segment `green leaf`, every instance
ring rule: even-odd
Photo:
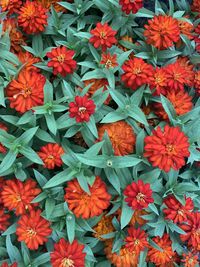
[[[35,128],[31,128],[25,131],[20,137],[16,139],[16,143],[18,143],[22,145],[22,146],[28,144],[32,139],[36,133],[38,129],[38,127],[33,127]]]
[[[0,165],[0,175],[1,175],[10,168],[15,161],[18,153],[17,152],[9,151],[4,158]]]
[[[162,105],[168,116],[170,121],[170,122],[174,123],[173,122],[176,117],[176,112],[172,104],[171,103],[165,96],[161,95],[161,101]]]
[[[147,126],[148,126],[148,121],[147,123],[146,117],[142,110],[137,106],[132,104],[130,107],[130,108],[127,109],[127,113],[130,117],[143,124]]]
[[[45,204],[45,210],[47,219],[50,219],[51,217],[51,215],[55,207],[55,200],[52,198],[47,198]]]
[[[19,149],[19,152],[27,158],[33,162],[39,164],[43,165],[44,164],[42,160],[34,150],[30,147],[23,147]]]
[[[92,157],[85,154],[76,154],[77,159],[81,162],[87,165],[96,167],[103,168],[107,166],[107,161],[106,156],[101,155],[97,156],[94,156],[91,158]]]
[[[53,114],[49,115],[50,114],[45,114],[45,117],[48,128],[52,134],[53,133],[55,136],[57,132],[57,124],[55,118]]]
[[[129,207],[126,202],[123,202],[122,207],[122,211],[120,221],[121,225],[121,229],[122,229],[127,226],[131,219],[134,213],[134,210]]]
[[[50,254],[48,251],[47,253],[43,253],[39,256],[33,260],[31,264],[34,266],[32,267],[37,267],[41,265],[50,261]]]
[[[75,237],[75,216],[73,214],[69,213],[68,215],[67,213],[66,220],[67,234],[69,242],[70,242],[70,244],[72,243]]]

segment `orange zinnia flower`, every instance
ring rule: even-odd
[[[6,153],[7,149],[0,143],[0,153]],[[0,123],[0,129],[6,131],[8,131],[8,129],[6,125],[2,123]]]
[[[134,210],[134,213],[131,219],[130,224],[131,225],[136,226],[134,225],[139,224],[141,226],[143,225],[148,221],[142,218],[143,215],[147,215],[149,213],[144,210]]]
[[[167,266],[167,264],[171,262],[171,258],[175,256],[175,252],[173,252],[172,247],[172,242],[168,234],[164,234],[162,238],[158,237],[154,237],[152,240],[163,250],[161,251],[153,247],[150,247],[148,253],[148,255],[149,261],[153,263],[157,266],[162,266],[160,265]]]
[[[188,242],[188,244],[189,246],[197,251],[200,251],[200,212],[193,212],[195,213],[191,213],[188,217],[187,223],[180,226],[186,233],[187,234],[181,234],[180,237],[183,242]]]
[[[147,235],[144,230],[143,230],[139,228],[137,229],[133,227],[130,227],[128,230],[128,235],[125,239],[125,247],[129,249],[131,252],[134,251],[139,254],[140,254],[141,250],[142,251],[149,246],[149,244],[147,240]]]
[[[101,24],[99,21],[96,25],[96,26],[97,27],[89,32],[93,35],[89,40],[89,42],[93,44],[95,48],[101,47],[102,49],[102,51],[104,51],[108,48],[112,47],[113,44],[116,44],[117,40],[116,40],[115,36],[117,32],[112,29],[108,24],[109,23]]]
[[[43,160],[44,164],[44,167],[48,169],[53,169],[56,167],[61,167],[63,163],[61,157],[64,153],[64,151],[62,147],[57,144],[54,144],[50,143],[46,145],[42,147],[41,146],[40,152],[38,152],[39,157]]]
[[[111,55],[110,53],[103,53],[102,56],[100,63],[101,64],[105,65],[105,68],[109,69],[110,68],[114,68],[118,66],[117,59],[117,55],[115,54]]]
[[[35,211],[33,210],[29,213],[31,214],[22,215],[18,222],[18,225],[16,230],[16,234],[18,237],[18,241],[23,241],[30,250],[37,250],[39,246],[47,242],[48,238],[52,231],[50,227],[50,223],[45,219],[41,216],[41,211],[39,210]]]
[[[104,241],[107,240],[103,238],[102,235],[105,235],[110,233],[115,232],[115,228],[113,226],[112,222],[113,216],[108,216],[104,215],[93,229],[96,232],[92,235],[100,240]]]
[[[198,94],[200,94],[200,70],[198,71],[196,71],[195,75],[194,86]]]
[[[187,79],[186,85],[190,86],[191,87],[193,86],[194,82],[194,65],[191,64],[189,58],[185,57],[179,57],[177,60],[177,61],[180,65],[180,66],[184,68],[187,74],[186,80]]]
[[[49,10],[50,10],[50,9],[52,5],[57,12],[61,12],[66,13],[67,11],[68,10],[60,5],[59,6],[59,2],[62,2],[59,0],[39,0],[43,6],[45,8]],[[71,2],[69,1],[64,1],[67,2]]]
[[[144,60],[140,58],[133,58],[133,59],[126,60],[122,67],[122,69],[124,72],[124,74],[122,74],[121,79],[125,84],[126,87],[133,89],[131,90],[135,90],[139,87],[145,84],[149,84],[149,80],[152,75],[153,71],[153,67],[150,65],[144,62]]]
[[[0,232],[3,231],[5,231],[8,227],[10,225],[9,218],[10,220],[10,215],[6,213],[4,208],[1,206],[0,207]]]
[[[149,204],[154,202],[153,198],[152,197],[152,191],[149,183],[143,184],[145,183],[141,180],[136,181],[138,182],[133,182],[125,188],[124,193],[125,197],[126,196],[125,200],[128,204],[133,210],[141,210],[148,207]]]
[[[119,3],[122,7],[122,11],[126,13],[126,14],[130,14],[132,12],[133,14],[137,13],[138,10],[143,7],[143,0],[120,0]]]
[[[192,98],[187,92],[182,91],[176,92],[178,91],[168,91],[166,95],[167,99],[169,99],[175,110],[177,115],[178,116],[182,115],[190,111],[192,108],[193,107]],[[154,113],[159,117],[164,120],[169,121],[169,120],[168,116],[163,107],[161,103],[154,103],[153,105]]]
[[[179,19],[178,22],[181,35],[182,34],[186,35],[188,39],[191,39],[189,40],[193,39],[193,37],[192,32],[194,28],[193,24],[183,20]]]
[[[165,219],[171,220],[175,223],[179,223],[186,222],[188,217],[193,210],[194,209],[194,205],[192,199],[188,197],[187,199],[185,196],[185,204],[184,206],[176,199],[174,195],[170,195],[165,198],[164,200],[164,204],[168,207],[162,210],[165,215]]]
[[[17,55],[19,60],[23,65],[23,72],[26,68],[27,71],[32,71],[41,72],[39,71],[41,70],[36,67],[32,65],[36,63],[37,63],[41,60],[40,59],[35,57],[30,53],[26,51],[24,52],[20,51]]]
[[[191,252],[186,253],[188,254],[184,253],[183,255],[183,259],[180,261],[183,262],[184,266],[185,267],[194,267],[198,266],[197,264],[199,263],[198,256],[197,254],[194,254]]]
[[[185,165],[185,157],[189,157],[190,154],[189,149],[190,143],[189,145],[188,137],[181,131],[179,127],[171,127],[167,124],[162,132],[160,126],[155,130],[152,131],[153,135],[145,137],[145,150],[144,157],[147,157],[154,167],[158,167],[168,173],[172,167],[174,170],[178,170]]]
[[[52,267],[84,267],[85,265],[85,259],[86,253],[83,252],[84,248],[84,245],[80,244],[79,244],[77,240],[74,240],[71,244],[68,242],[63,238],[61,238],[58,243],[57,242],[54,246],[54,251],[50,253]]]
[[[127,123],[124,121],[118,121],[118,122],[106,124],[102,124],[98,129],[98,133],[99,139],[97,140],[101,141],[102,140],[105,133],[106,131],[108,135],[112,144],[113,149],[116,156],[122,156],[133,153],[133,152],[135,148],[135,143],[136,139],[135,134],[132,127]]]
[[[8,14],[6,15],[10,15],[14,13],[17,13],[22,4],[22,1],[20,0],[0,0],[1,13],[2,12],[7,12],[8,10]]]
[[[24,182],[20,182],[22,181],[16,179],[14,180],[7,180],[4,185],[1,194],[2,199],[4,206],[10,210],[15,210],[15,215],[20,215],[25,214],[28,210],[32,210],[35,206],[38,206],[38,202],[33,204],[31,202],[41,191],[40,189],[36,187],[37,183],[34,181],[30,179],[29,179]]]
[[[47,53],[47,57],[51,59],[50,60],[47,64],[48,67],[53,67],[53,73],[54,75],[61,74],[61,76],[65,77],[68,73],[69,74],[73,73],[77,65],[76,61],[74,60],[73,59],[75,52],[72,50],[70,50],[63,46],[59,46],[61,47],[52,48],[51,52],[49,52]]]
[[[27,111],[32,109],[32,107],[40,105],[43,105],[44,95],[44,94],[43,90],[46,79],[44,76],[36,72],[32,72],[25,70],[21,72],[20,72],[17,79],[12,81],[8,86],[6,89],[6,93],[10,102],[10,107],[15,109],[19,112],[23,113]]]
[[[173,44],[179,41],[180,37],[180,32],[178,22],[176,19],[170,16],[163,15],[159,15],[157,16],[156,16],[152,19],[148,20],[148,24],[144,26],[146,29],[144,32],[144,36],[148,39],[145,41],[149,44],[154,46],[161,50],[173,46]]]
[[[153,90],[155,89],[155,93],[154,91],[153,95],[158,95],[162,94],[164,95],[166,94],[167,86],[167,77],[166,73],[165,68],[156,68],[152,74],[149,81],[150,89]]]
[[[10,265],[8,263],[4,262],[0,267],[17,267],[18,266],[16,262]]]
[[[96,178],[92,186],[89,186],[90,192],[90,194],[86,193],[80,186],[77,180],[75,179],[67,183],[67,187],[65,189],[66,194],[65,195],[65,201],[66,201],[68,205],[70,210],[74,213],[76,217],[81,217],[84,219],[92,218],[92,217],[101,215],[103,211],[103,210],[107,209],[110,204],[111,195],[107,192],[106,184],[101,180],[100,176],[96,176]]]
[[[45,27],[47,24],[47,17],[48,19],[47,12],[48,10],[43,7],[42,4],[37,1],[32,1],[27,0],[23,5],[19,11],[18,22],[20,27],[22,27],[25,33],[30,34],[34,34],[39,33],[44,31]]]
[[[105,251],[104,249],[107,258],[114,266],[119,267],[137,267],[138,265],[139,256],[135,251],[131,251],[123,245],[119,252],[120,253],[113,253],[112,250],[112,241],[107,241],[106,244]]]

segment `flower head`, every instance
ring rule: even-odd
[[[50,227],[50,223],[45,219],[41,216],[41,211],[39,210],[35,211],[33,210],[28,214],[22,215],[18,222],[18,225],[16,230],[16,234],[18,237],[18,241],[23,241],[30,250],[37,250],[39,246],[47,242],[48,238],[52,231]]]
[[[69,114],[70,118],[76,118],[76,122],[78,123],[85,122],[89,122],[90,118],[91,115],[94,114],[96,106],[95,105],[93,100],[88,98],[87,96],[76,96],[74,102],[70,102],[69,105]]]
[[[105,131],[108,135],[112,144],[113,149],[116,156],[122,156],[133,153],[135,146],[136,137],[132,127],[127,123],[124,121],[119,121],[113,123],[99,125],[98,132],[99,139],[97,140],[102,140],[105,133]]]
[[[192,11],[195,12],[200,13],[200,0],[193,0],[191,8]]]
[[[20,0],[0,0],[1,13],[2,12],[8,12],[8,15],[12,15],[13,13],[17,13],[22,4],[22,1]]]
[[[48,16],[47,15],[47,9],[45,9],[42,5],[42,4],[37,1],[32,1],[27,0],[23,5],[19,11],[18,21],[19,25],[23,29],[25,33],[30,34],[34,34],[39,33],[44,31],[45,27],[47,24],[47,20]]]
[[[158,167],[168,173],[172,167],[174,170],[178,170],[185,165],[185,160],[184,158],[190,155],[189,149],[190,143],[189,145],[188,137],[181,131],[179,127],[171,127],[167,124],[162,132],[160,126],[155,130],[152,131],[153,135],[145,137],[145,151],[144,156],[147,157],[154,167]]]
[[[112,45],[116,44],[117,40],[116,40],[115,36],[117,32],[112,29],[108,24],[109,23],[101,24],[99,21],[96,25],[96,26],[97,27],[89,32],[93,35],[92,36],[89,40],[89,42],[93,44],[95,48],[101,47],[102,49],[102,51],[104,51],[108,48],[112,47]]]
[[[157,68],[152,72],[152,76],[150,78],[149,82],[150,88],[151,90],[155,90],[153,94],[154,95],[158,95],[162,94],[164,95],[166,94],[167,84],[167,77],[166,73],[165,68]]]
[[[53,169],[56,167],[61,167],[63,163],[61,157],[64,153],[64,151],[62,147],[57,144],[49,143],[48,144],[40,148],[40,150],[38,153],[39,157],[43,160],[44,163],[44,167],[48,169]]]
[[[183,262],[184,266],[185,267],[194,267],[198,266],[197,264],[199,263],[198,256],[198,255],[191,252],[186,253],[188,254],[184,253],[183,255],[183,259],[181,261]]]
[[[10,107],[15,109],[19,112],[23,113],[27,111],[32,109],[32,107],[40,105],[43,105],[44,95],[43,89],[46,80],[44,76],[39,73],[35,72],[32,72],[25,70],[21,72],[20,72],[17,79],[12,81],[8,86],[6,89],[6,93],[10,102]]]
[[[92,217],[101,215],[103,211],[103,210],[107,209],[110,204],[111,195],[107,192],[106,184],[101,180],[100,176],[96,176],[96,178],[92,186],[89,186],[90,191],[90,195],[82,189],[79,184],[77,180],[75,179],[67,183],[67,187],[65,189],[66,194],[65,195],[65,201],[66,201],[68,205],[70,210],[77,216],[75,217],[81,217],[84,219],[92,218]]]
[[[148,20],[148,24],[144,26],[146,30],[144,31],[144,35],[147,39],[147,43],[152,45],[161,50],[166,49],[169,47],[173,46],[173,44],[179,41],[180,37],[180,33],[178,21],[174,18],[170,16],[163,15],[160,15],[156,16],[152,19]]]
[[[0,232],[3,231],[5,231],[8,227],[10,225],[9,218],[10,220],[10,215],[7,213],[6,212],[4,208],[3,209],[1,205],[0,207]]]
[[[67,9],[66,11],[66,8],[65,8],[60,5],[59,4],[60,0],[39,0],[43,6],[45,8],[49,10],[51,9],[51,6],[53,6],[53,7],[56,11],[57,12],[61,12],[66,13]],[[69,2],[71,1],[66,1]]]
[[[124,72],[121,77],[121,79],[125,84],[125,86],[134,90],[135,90],[139,87],[145,84],[148,84],[149,80],[149,78],[153,72],[153,67],[150,65],[144,62],[144,60],[140,58],[135,58],[125,61],[125,62],[122,67],[122,69]]]
[[[61,76],[65,77],[68,73],[69,74],[73,73],[76,68],[77,64],[75,60],[73,60],[73,59],[75,52],[72,50],[67,49],[65,46],[59,46],[61,47],[53,48],[50,53],[49,51],[47,54],[47,57],[51,59],[50,60],[47,65],[49,67],[53,67],[53,73],[54,75],[61,74]]]
[[[126,13],[126,14],[130,14],[132,12],[133,14],[137,13],[138,10],[143,7],[143,0],[120,0],[119,3],[122,7],[122,11]]]
[[[135,210],[141,210],[148,207],[149,204],[154,202],[153,198],[152,197],[152,191],[149,183],[143,184],[145,183],[141,180],[136,181],[138,182],[133,182],[125,188],[124,192],[125,198],[126,196],[125,200],[130,207]]]
[[[95,232],[96,233],[93,233],[94,237],[98,238],[100,240],[105,241],[106,239],[101,236],[114,232],[115,230],[112,223],[113,216],[108,216],[104,215],[93,229]]]
[[[149,213],[144,210],[134,210],[134,213],[131,219],[130,224],[131,225],[136,226],[134,225],[138,225],[137,224],[141,226],[145,224],[147,221],[148,220],[143,219],[143,217],[141,216],[148,215],[148,214]]]
[[[32,71],[39,72],[40,70],[32,64],[38,63],[40,60],[40,59],[35,57],[30,53],[26,51],[24,52],[20,51],[17,55],[19,60],[23,65],[23,69],[21,70],[25,71],[23,70]]]
[[[178,64],[185,69],[186,74],[187,72],[186,78],[187,82],[186,80],[186,85],[191,86],[189,87],[193,87],[194,83],[194,65],[191,64],[189,58],[187,57],[179,57],[177,60]]]
[[[5,146],[0,143],[0,153],[6,153],[7,149],[6,150]],[[2,123],[0,123],[0,129],[6,131],[8,131],[8,129],[6,125]]]
[[[194,28],[193,24],[188,22],[181,19],[179,19],[178,22],[179,27],[180,31],[180,33],[186,35],[184,36],[188,36],[186,37],[191,40],[192,38],[193,40],[193,37],[192,32]]]
[[[105,68],[109,69],[110,68],[114,68],[118,66],[117,59],[117,55],[115,54],[111,55],[110,53],[103,53],[102,56],[100,63],[101,64],[105,65]]]
[[[194,206],[193,202],[191,198],[186,198],[185,196],[185,205],[182,205],[173,195],[166,196],[168,197],[164,199],[164,204],[168,207],[163,209],[163,213],[165,214],[165,219],[171,220],[175,223],[179,223],[186,222],[189,214],[193,211],[194,207]]]
[[[77,240],[74,240],[71,244],[68,242],[63,238],[61,238],[58,243],[57,242],[54,246],[54,251],[50,253],[52,267],[83,267],[85,266],[84,261],[85,263],[85,259],[86,253],[83,252],[84,246],[85,245],[79,244]]]
[[[130,227],[128,230],[128,235],[125,240],[125,247],[129,249],[130,251],[134,251],[139,254],[140,254],[141,250],[142,251],[149,246],[147,239],[147,235],[144,230],[143,230],[139,228]]]
[[[194,86],[198,94],[200,95],[200,70],[198,70],[197,72],[196,70],[194,82]]]

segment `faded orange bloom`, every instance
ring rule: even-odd
[[[106,131],[111,141],[115,156],[121,156],[133,153],[135,146],[135,141],[136,139],[135,134],[132,128],[129,124],[124,121],[120,121],[116,122],[107,124],[102,124],[98,129],[99,140],[101,141]]]
[[[0,0],[1,13],[2,12],[7,12],[8,10],[8,15],[10,15],[14,13],[17,13],[19,9],[22,4],[22,1],[20,0]]]
[[[183,262],[183,266],[186,267],[194,267],[198,266],[197,264],[199,263],[198,256],[198,255],[191,252],[186,253],[188,254],[184,253],[183,255],[183,259],[180,261]]]
[[[38,186],[36,182],[30,179],[26,180],[25,182],[21,182],[20,180],[15,179],[13,180],[7,180],[4,185],[1,194],[2,200],[4,205],[7,209],[11,211],[14,210],[16,215],[20,215],[24,214],[28,211],[32,210],[35,206],[38,206],[38,203],[31,203],[31,202],[41,191],[40,189],[35,186]]]
[[[131,43],[135,42],[134,41],[133,38],[127,35],[123,36],[120,38],[120,41],[125,41]],[[130,49],[128,49],[124,46],[122,45],[124,44],[118,44],[118,46],[121,50],[125,51],[125,52],[129,50]]]
[[[200,70],[198,71],[196,71],[195,75],[194,86],[196,90],[197,93],[200,94]]]
[[[67,187],[65,189],[66,194],[65,195],[65,201],[66,201],[68,205],[70,210],[74,213],[76,217],[81,217],[84,219],[92,218],[92,217],[101,215],[103,212],[103,210],[107,209],[110,204],[111,195],[107,192],[106,184],[101,180],[100,176],[96,176],[96,178],[92,186],[89,186],[90,191],[90,195],[82,189],[79,184],[77,180],[77,179],[72,180],[67,183]]]
[[[131,219],[130,224],[131,225],[139,224],[141,226],[143,225],[148,221],[144,219],[140,216],[147,215],[148,213],[148,212],[144,210],[134,210],[134,213]]]
[[[178,22],[181,35],[182,34],[186,35],[188,39],[191,39],[189,40],[193,39],[193,37],[192,32],[194,28],[193,24],[183,20],[179,19]]]
[[[101,64],[106,66],[104,67],[108,69],[110,68],[114,68],[118,66],[117,59],[117,55],[115,54],[111,55],[110,53],[103,53],[102,56],[100,63]]]
[[[59,6],[59,2],[61,2],[61,0],[39,0],[43,6],[45,8],[49,10],[50,10],[50,9],[52,5],[57,12],[61,12],[66,13],[67,11],[68,10],[60,5]],[[64,2],[68,2],[70,1],[66,1]]]
[[[101,236],[104,235],[114,232],[115,232],[115,228],[113,227],[112,222],[113,216],[108,216],[104,215],[93,229],[96,232],[92,235],[100,240],[107,240]]]
[[[6,230],[10,224],[9,219],[10,219],[10,215],[8,213],[7,214],[5,210],[1,205],[0,207],[0,232],[2,232]]]
[[[40,71],[41,70],[36,67],[32,65],[41,61],[40,59],[35,57],[30,53],[26,51],[24,52],[20,51],[17,55],[19,60],[23,65],[23,69],[21,70],[25,70],[25,69],[29,71],[33,71],[40,72]]]

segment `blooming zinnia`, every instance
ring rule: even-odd
[[[147,239],[147,235],[144,230],[143,230],[139,228],[137,229],[133,227],[130,227],[128,230],[128,235],[125,239],[125,247],[129,249],[130,251],[134,251],[139,254],[140,254],[141,250],[142,251],[149,246]]]
[[[158,95],[162,94],[164,95],[166,94],[167,82],[167,77],[166,73],[165,68],[157,68],[152,72],[152,76],[150,78],[149,82],[150,88],[151,90],[155,90],[153,94],[154,95]]]
[[[70,118],[76,118],[76,122],[78,123],[83,122],[89,122],[90,118],[91,115],[94,114],[96,106],[94,103],[95,102],[91,99],[87,99],[89,98],[85,95],[86,96],[76,96],[74,102],[70,102],[69,105],[69,114]]]
[[[191,10],[194,12],[200,13],[200,0],[193,0],[191,7]]]
[[[7,87],[6,89],[6,93],[10,102],[10,107],[15,109],[19,112],[23,113],[31,109],[35,106],[42,105],[43,105],[44,95],[43,89],[46,80],[44,76],[36,72],[32,72],[25,70],[21,72],[20,72],[17,79],[13,80]]]
[[[196,71],[195,76],[194,82],[194,86],[198,94],[200,94],[200,70],[198,71]]]
[[[117,40],[116,40],[115,36],[117,32],[111,28],[108,24],[108,23],[103,24],[99,22],[96,24],[96,28],[90,31],[90,32],[92,35],[92,36],[89,40],[89,42],[93,44],[95,48],[101,47],[102,49],[102,51],[104,51],[108,48],[112,47],[112,45],[116,44]]]
[[[188,137],[181,131],[179,127],[171,127],[168,125],[166,125],[163,130],[159,127],[152,131],[153,135],[145,137],[145,148],[144,146],[145,151],[144,156],[147,157],[154,167],[158,167],[168,173],[172,167],[174,170],[178,170],[185,165],[185,157],[189,157],[190,154],[189,149],[190,143],[189,145]]]
[[[132,59],[126,60],[122,67],[122,69],[124,72],[121,77],[121,79],[125,84],[125,86],[134,90],[135,90],[139,87],[145,84],[148,84],[149,80],[150,77],[153,72],[153,67],[150,65],[144,62],[144,60],[140,58],[134,58]]]
[[[0,0],[1,13],[2,12],[8,12],[8,15],[10,15],[14,13],[18,12],[18,11],[22,4],[22,1],[20,0]]]
[[[168,197],[164,199],[164,204],[168,207],[163,209],[163,213],[165,214],[165,219],[171,220],[175,223],[181,223],[187,221],[188,215],[193,211],[194,207],[194,205],[192,199],[188,197],[189,198],[185,198],[185,205],[182,205],[173,195],[169,195]]]
[[[103,211],[103,210],[107,209],[110,204],[111,195],[107,192],[106,184],[101,180],[100,176],[96,176],[96,178],[92,186],[89,186],[90,191],[90,195],[82,189],[79,184],[77,180],[75,179],[67,183],[67,187],[65,189],[66,194],[65,195],[65,201],[66,201],[68,205],[70,210],[72,210],[76,217],[81,217],[84,219],[92,218],[92,217],[101,215]]]
[[[7,213],[6,212],[4,208],[3,209],[1,205],[0,208],[0,232],[3,231],[5,231],[10,224],[9,219],[10,219],[10,215]]]
[[[50,227],[50,223],[45,219],[41,216],[41,211],[39,210],[35,211],[33,210],[28,214],[22,215],[18,222],[18,225],[16,230],[16,234],[18,237],[18,241],[23,241],[30,250],[37,250],[39,246],[47,242],[48,238],[52,231]]]
[[[127,123],[124,121],[118,121],[118,122],[106,124],[103,124],[99,126],[98,131],[99,140],[101,141],[102,140],[105,133],[106,131],[108,135],[112,144],[113,149],[116,156],[122,156],[133,153],[135,146],[136,137],[132,127]]]
[[[18,22],[19,26],[23,28],[24,32],[28,34],[34,34],[39,33],[44,31],[45,27],[47,24],[47,17],[48,19],[47,12],[48,10],[43,7],[42,4],[37,1],[32,1],[27,0],[20,9],[19,11]]]
[[[44,163],[44,167],[48,169],[53,169],[56,167],[61,167],[63,163],[61,157],[64,153],[64,151],[62,147],[57,144],[49,143],[48,144],[40,148],[40,150],[38,153],[39,157],[43,160]]]
[[[171,259],[175,256],[175,252],[173,252],[172,247],[172,242],[168,234],[164,234],[162,238],[158,237],[154,237],[152,240],[162,249],[162,251],[157,249],[154,247],[150,247],[148,253],[148,255],[149,261],[153,263],[157,266],[159,266],[163,264],[163,266],[167,266],[167,264],[171,262]]]
[[[16,262],[10,265],[6,262],[4,262],[0,267],[17,267],[18,266]]]
[[[122,11],[126,13],[126,14],[130,14],[132,12],[133,14],[137,13],[138,10],[143,7],[143,0],[120,0],[119,3],[122,7]]]
[[[69,74],[73,73],[76,68],[77,64],[75,60],[73,60],[73,59],[75,52],[72,50],[67,49],[65,46],[59,46],[61,47],[52,48],[51,52],[49,52],[47,53],[47,57],[51,59],[50,60],[47,64],[48,67],[53,67],[53,73],[54,75],[61,74],[61,76],[65,77],[68,73]]]
[[[161,50],[166,49],[169,47],[173,46],[174,43],[178,42],[180,38],[180,34],[179,25],[177,20],[170,16],[163,15],[160,15],[156,16],[152,19],[148,20],[148,24],[144,26],[146,30],[144,31],[144,35],[147,39],[146,40],[147,43],[152,45],[156,47]]]
[[[199,266],[197,264],[199,263],[198,256],[198,255],[191,252],[186,253],[188,254],[184,253],[183,255],[183,259],[180,261],[182,261],[184,265],[182,266],[187,267],[195,267]]]
[[[103,241],[107,240],[102,237],[102,235],[104,235],[114,232],[115,232],[115,228],[113,226],[112,222],[113,216],[108,216],[104,215],[93,229],[96,232],[92,234],[94,235],[94,237],[98,238],[98,239]]]
[[[34,71],[39,72],[40,70],[32,64],[38,63],[40,60],[40,59],[35,57],[30,53],[26,51],[24,52],[20,51],[17,55],[19,60],[23,65],[23,70],[22,68],[23,72],[25,69],[29,71]]]
[[[25,182],[21,182],[20,180],[15,179],[13,180],[7,180],[4,185],[1,194],[2,199],[4,206],[5,207],[9,210],[15,210],[15,214],[18,215],[24,214],[28,211],[32,210],[34,207],[38,205],[38,203],[36,203],[32,204],[31,202],[41,191],[40,189],[36,187],[37,183],[34,181],[30,179],[26,180]]]
[[[141,180],[136,181],[138,182],[133,182],[125,188],[124,192],[125,198],[126,196],[125,200],[127,203],[132,209],[141,210],[148,207],[148,205],[154,201],[152,197],[152,191],[149,183],[143,184],[145,183]]]
[[[57,242],[54,246],[54,251],[50,253],[52,267],[83,267],[85,266],[84,261],[85,263],[85,259],[86,253],[83,252],[84,246],[85,245],[79,244],[77,240],[74,240],[71,244],[68,242],[63,238],[61,238],[58,243]]]
[[[101,59],[100,64],[105,65],[105,68],[110,69],[108,68],[113,68],[117,66],[118,66],[117,59],[117,55],[115,54],[111,55],[110,53],[103,53]]]
[[[7,149],[0,143],[0,153],[6,153]],[[8,130],[7,126],[5,124],[1,123],[0,124],[0,129],[6,131]]]

